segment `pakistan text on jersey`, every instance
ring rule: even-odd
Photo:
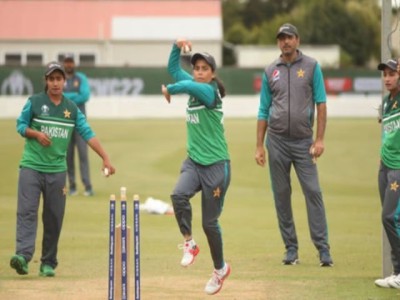
[[[384,132],[386,133],[390,133],[396,130],[399,130],[400,128],[400,120],[398,119],[396,120],[390,121],[390,122],[384,125]]]
[[[187,113],[186,118],[186,122],[188,123],[195,124],[199,124],[200,122],[199,115],[196,113]]]
[[[41,128],[41,132],[45,133],[46,134],[51,138],[54,138],[52,137],[67,139],[69,136],[69,129],[57,127],[52,126],[52,127],[42,125]]]

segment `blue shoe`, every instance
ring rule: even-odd
[[[283,264],[286,265],[295,265],[299,263],[298,254],[297,249],[293,248],[288,248],[282,261]]]
[[[77,196],[78,195],[78,191],[75,189],[70,189],[69,191],[69,195],[72,196]]]
[[[18,274],[20,275],[24,275],[28,274],[29,269],[28,268],[28,264],[24,256],[20,255],[15,255],[11,257],[10,264],[11,268],[15,269]]]

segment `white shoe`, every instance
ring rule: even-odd
[[[375,285],[379,287],[387,288],[391,288],[392,287],[390,283],[394,278],[399,277],[396,275],[391,275],[385,278],[375,280]],[[399,280],[400,282],[400,279]]]
[[[224,280],[230,275],[231,269],[230,267],[226,262],[224,266],[221,270],[214,270],[212,276],[205,286],[205,292],[210,295],[213,295],[217,293],[221,290]]]
[[[199,248],[196,244],[193,239],[189,241],[185,241],[183,245],[179,245],[180,248],[183,249],[183,256],[181,261],[181,265],[184,267],[186,267],[194,263],[195,258],[199,252]]]
[[[399,274],[395,276],[392,276],[390,280],[388,282],[389,286],[393,288],[400,289],[400,274]]]

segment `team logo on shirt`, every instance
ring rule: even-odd
[[[63,113],[64,113],[64,118],[68,118],[68,120],[71,116],[71,112],[66,109],[65,109]]]
[[[275,81],[279,80],[280,78],[280,71],[277,69],[275,69],[272,74],[272,80]]]
[[[385,102],[383,106],[383,111],[386,111],[387,107],[391,105],[390,109],[393,110],[398,108],[398,102],[396,101],[394,101],[393,104],[392,104]]]
[[[47,116],[49,115],[49,107],[47,105],[43,105],[41,108],[42,115]]]
[[[300,68],[297,72],[298,79],[299,78],[304,78],[305,72],[304,70]]]
[[[395,191],[396,192],[399,187],[398,183],[396,182],[398,181],[394,181],[394,182],[390,184],[390,190]]]
[[[218,187],[214,190],[213,191],[213,197],[216,198],[220,198],[221,192],[220,188]]]

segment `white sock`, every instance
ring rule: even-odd
[[[227,266],[225,262],[224,265],[221,269],[216,270],[219,275],[222,275],[227,272],[226,271]]]
[[[189,239],[191,240],[185,240],[185,243],[188,243],[190,247],[194,247],[196,244],[193,238]]]

